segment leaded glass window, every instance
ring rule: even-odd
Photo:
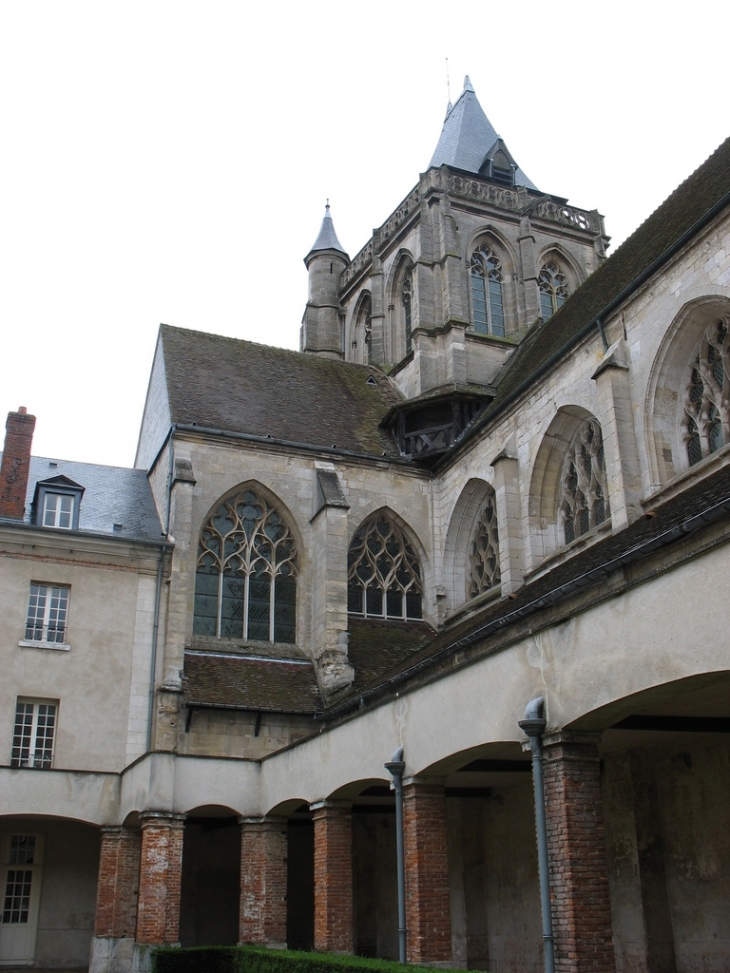
[[[730,339],[727,319],[721,318],[711,323],[702,339],[696,356],[691,364],[685,390],[683,428],[683,434],[690,466],[718,450],[730,440]]]
[[[468,597],[472,598],[498,585],[501,579],[499,555],[499,543],[495,494],[491,489],[482,507],[475,530],[470,553]]]
[[[420,619],[422,615],[422,597],[423,589],[419,559],[403,530],[387,515],[381,514],[364,523],[357,531],[350,546],[348,557],[348,612],[368,617],[399,619]]]
[[[412,333],[412,273],[409,267],[404,276],[401,294],[403,310],[403,316],[406,354],[410,354],[413,350]]]
[[[222,503],[203,527],[198,552],[193,630],[194,634],[244,640],[292,643],[296,638],[296,597],[297,551],[292,532],[276,509],[254,489],[246,489]]]
[[[372,303],[370,295],[366,295],[361,302],[358,314],[356,328],[356,341],[362,340],[365,347],[364,355],[368,362],[372,361]]]
[[[472,255],[470,270],[473,312],[473,323],[474,331],[481,334],[491,334],[503,337],[505,333],[504,307],[501,263],[491,249],[486,245],[481,245]]]
[[[559,309],[568,297],[567,279],[558,264],[554,261],[550,261],[542,267],[538,279],[540,293],[541,311],[542,319],[546,320]]]
[[[607,519],[610,515],[606,482],[604,453],[600,426],[596,420],[590,419],[583,422],[574,435],[564,461],[561,482],[562,491],[560,510],[566,543],[570,543]]]

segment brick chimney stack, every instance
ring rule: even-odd
[[[26,407],[20,406],[17,412],[10,412],[7,417],[5,442],[0,469],[0,517],[22,520],[24,515],[26,491],[28,483],[32,438],[37,417],[27,414]]]

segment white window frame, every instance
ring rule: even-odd
[[[42,511],[41,526],[71,530],[74,525],[74,520],[76,496],[69,493],[48,491],[44,493]]]
[[[11,753],[10,766],[16,768],[51,769],[54,758],[59,705],[59,700],[18,697],[16,701],[15,719]]]
[[[26,620],[25,636],[18,644],[22,647],[45,648],[67,651],[71,648],[66,640],[70,599],[70,587],[66,585],[55,585],[44,582],[31,581]],[[37,637],[39,632],[41,637]]]

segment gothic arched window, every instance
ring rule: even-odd
[[[691,364],[685,389],[683,429],[689,464],[693,465],[719,449],[730,440],[730,336],[727,318],[719,318],[711,324],[702,339],[696,356]]]
[[[499,543],[495,495],[491,488],[482,506],[480,516],[476,526],[470,552],[468,597],[473,598],[499,584],[501,579],[499,555]]]
[[[491,334],[502,337],[505,335],[504,301],[503,296],[501,263],[488,245],[482,244],[472,254],[470,269],[473,311],[473,323],[474,331],[481,334]]]
[[[403,530],[387,514],[381,513],[367,521],[358,529],[351,543],[348,556],[348,612],[362,616],[397,619],[420,619],[422,615],[422,597],[423,589],[419,559]]]
[[[568,285],[567,278],[558,264],[552,260],[544,264],[538,276],[538,282],[540,293],[541,311],[542,319],[546,320],[559,309],[568,297]]]
[[[405,348],[406,354],[410,354],[413,348],[412,337],[412,269],[409,267],[404,274],[401,290],[401,297],[403,312],[403,320],[405,340]]]
[[[587,419],[578,428],[567,451],[562,469],[560,511],[565,537],[565,543],[569,543],[581,536],[608,518],[609,512],[604,455],[600,426],[595,419]]]
[[[276,509],[254,489],[248,488],[221,503],[202,528],[198,551],[193,634],[257,641],[293,643],[296,637],[296,589],[297,559],[296,545],[291,531]]]

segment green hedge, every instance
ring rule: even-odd
[[[162,948],[154,951],[153,973],[335,973],[339,970],[347,973],[404,973],[405,967],[399,963],[391,961],[320,953],[312,953],[284,950],[272,950],[260,947],[244,946],[240,947],[198,947],[179,949]]]

